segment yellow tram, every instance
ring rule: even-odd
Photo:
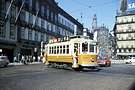
[[[97,51],[96,42],[93,40],[89,39],[89,37],[87,36],[73,36],[69,37],[65,37],[62,41],[60,38],[56,39],[50,40],[48,44],[45,45],[44,55],[43,60],[44,63],[48,65],[58,66],[62,66],[67,65],[65,66],[72,67],[74,69],[78,69],[86,67],[89,68],[93,68],[94,66],[94,68],[98,66],[97,61]]]

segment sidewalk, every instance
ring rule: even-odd
[[[22,63],[18,63],[14,62],[16,63],[9,63],[9,65],[25,65]],[[33,63],[28,63],[28,65],[35,64],[42,64],[42,62],[31,62]]]

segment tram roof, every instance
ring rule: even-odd
[[[70,39],[76,38],[80,38],[89,39],[91,38],[88,36],[76,35],[74,36],[70,36]]]
[[[76,36],[69,36],[62,38],[58,38],[49,40],[49,44],[58,43],[70,41],[80,40],[78,41],[82,40],[80,41],[85,40],[93,41],[92,38],[91,40],[89,36],[88,36],[74,35]]]

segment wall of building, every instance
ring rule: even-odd
[[[0,9],[0,19],[1,19],[0,26],[0,49],[8,48],[8,45],[11,45],[11,43],[13,44],[11,48],[12,49],[14,54],[11,56],[14,57],[14,56],[18,57],[18,53],[20,55],[32,55],[36,54],[39,55],[40,53],[40,45],[41,41],[45,41],[43,42],[47,43],[49,39],[61,37],[66,36],[70,36],[74,34],[74,25],[78,25],[77,26],[79,34],[83,29],[83,26],[77,21],[62,9],[60,8],[54,0],[11,0],[1,0],[0,5],[1,8]],[[36,52],[33,50],[37,49],[37,51]],[[8,8],[10,8],[8,13]],[[13,1],[12,5],[11,2],[11,1]],[[4,17],[7,15],[7,18]],[[11,3],[11,7],[9,7],[10,5]],[[4,42],[4,46],[3,44]]]
[[[127,15],[123,15],[119,16],[116,17],[116,30],[117,46],[117,55],[118,57],[123,59],[126,58],[130,57],[135,55],[135,16],[133,13],[132,15],[128,14]]]

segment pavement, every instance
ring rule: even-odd
[[[23,63],[19,63],[13,62],[15,63],[9,63],[9,65],[25,65]],[[42,64],[42,62],[33,62],[31,63],[27,63],[30,64]]]
[[[23,63],[19,63],[15,62],[13,63],[9,63],[9,65],[25,65]],[[42,64],[42,62],[33,62],[31,63],[27,63],[30,64]],[[126,64],[124,63],[111,63],[114,64]],[[135,63],[131,63],[133,64],[129,64],[131,65],[135,65]]]
[[[33,64],[31,65],[12,66],[11,66],[4,68],[0,68],[0,90],[135,90],[134,85],[135,87],[135,66],[133,66],[129,64],[117,64],[113,65],[110,67],[101,67],[101,70],[99,71],[88,70],[80,71],[66,70],[62,69],[50,68],[44,66],[44,64]]]

